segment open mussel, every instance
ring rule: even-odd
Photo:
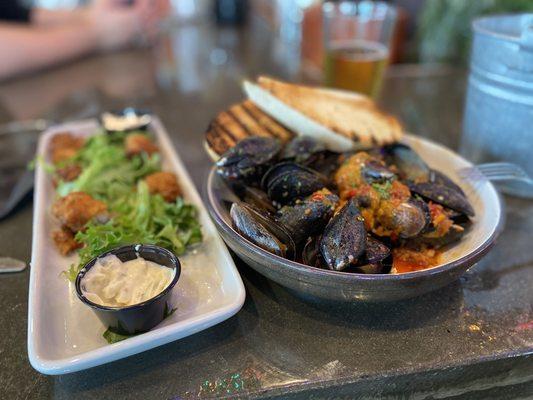
[[[301,259],[302,263],[314,267],[323,269],[327,269],[326,265],[320,252],[320,248],[321,236],[315,236],[313,237],[308,237],[303,248],[301,255]]]
[[[282,152],[281,159],[284,161],[291,161],[315,170],[324,176],[328,176],[332,175],[339,165],[340,159],[339,154],[326,149],[325,145],[309,137],[299,136],[294,139],[287,144]]]
[[[269,169],[263,177],[262,181],[262,185],[270,199],[277,204],[283,205],[303,198],[325,187],[327,183],[327,179],[317,172],[313,170],[291,162],[284,162],[275,165]]]
[[[462,191],[457,191],[452,187],[432,182],[422,182],[418,183],[409,183],[409,189],[422,197],[444,206],[448,208],[460,212],[472,218],[476,214],[472,206]]]
[[[265,211],[272,214],[276,213],[276,208],[272,204],[266,193],[260,189],[254,187],[248,186],[242,186],[239,191],[241,199],[245,202],[251,205],[257,209]]]
[[[360,261],[360,265],[356,266],[356,272],[360,272],[368,274],[376,274],[381,273],[384,269],[384,261],[390,257],[391,252],[389,248],[384,244],[370,235],[366,237],[365,252]]]
[[[290,234],[297,246],[302,243],[309,237],[321,232],[331,218],[339,200],[338,196],[332,193],[327,189],[322,189],[302,200],[297,201],[292,205],[285,205],[277,212],[277,220]]]
[[[367,160],[361,168],[361,175],[364,180],[369,184],[376,183],[382,183],[389,182],[396,178],[396,174],[395,174],[382,163],[375,159]]]
[[[430,169],[421,157],[407,145],[397,143],[392,145],[387,146],[384,148],[387,162],[396,166],[401,178],[404,179],[415,182],[422,181],[427,181],[430,173]]]
[[[274,161],[278,155],[282,148],[280,141],[274,138],[268,137],[253,136],[242,140],[233,147],[223,154],[216,164],[218,174],[231,182],[238,181],[253,183],[261,179],[261,177]]]
[[[433,182],[433,183],[446,186],[455,191],[458,192],[464,196],[466,196],[463,190],[454,182],[447,176],[443,173],[439,171],[435,170],[431,169],[433,170],[430,170],[429,178],[429,182]]]
[[[327,267],[333,270],[340,271],[357,264],[359,257],[364,253],[366,245],[366,232],[364,224],[364,220],[361,215],[354,199],[350,199],[336,215],[329,222],[324,231],[320,244],[320,252],[323,257]]]
[[[427,228],[431,221],[431,216],[427,204],[421,200],[410,198],[409,200],[398,205],[392,212],[391,224],[394,231],[398,233],[399,237],[404,238],[414,237],[422,232]]]
[[[284,149],[281,157],[283,160],[290,161],[303,165],[307,165],[313,163],[319,155],[321,153],[326,149],[324,144],[317,141],[309,137],[299,136],[288,142]]]
[[[230,210],[230,214],[234,229],[247,239],[256,245],[276,255],[290,259],[293,259],[295,254],[295,245],[290,235],[282,227],[266,214],[252,207],[245,203],[241,202],[239,203],[233,203]]]

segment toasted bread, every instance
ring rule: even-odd
[[[245,81],[244,87],[249,97],[259,108],[287,126],[300,134],[313,136],[320,140],[332,140],[334,132],[339,136],[360,144],[374,144],[381,145],[397,141],[402,136],[402,129],[398,121],[393,117],[381,111],[370,98],[359,94],[292,84],[287,83],[264,77],[260,77],[257,85]],[[348,143],[337,138],[331,144],[338,150],[344,150],[349,147]]]
[[[295,134],[286,128],[261,110],[253,103],[248,100],[241,103],[235,104],[227,110],[218,114],[210,124],[206,134],[206,140],[209,148],[217,154],[220,155],[232,147],[239,141],[249,136],[269,136],[278,138],[283,142],[290,140]]]

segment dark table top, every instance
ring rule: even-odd
[[[402,397],[470,399],[533,398],[533,255],[530,238],[533,231],[533,203],[507,197],[507,224],[494,250],[459,281],[435,293],[407,301],[386,305],[321,303],[301,299],[236,260],[248,293],[243,309],[231,319],[195,335],[126,359],[70,375],[52,377],[39,374],[29,366],[26,347],[28,282],[29,272],[0,275],[0,398],[112,399],[183,398],[230,396],[275,397],[300,399],[341,397],[350,398]],[[44,117],[57,121],[95,116],[102,110],[130,105],[154,110],[162,119],[199,189],[203,186],[210,162],[201,145],[205,128],[216,112],[241,99],[240,79],[265,73],[293,80],[298,56],[292,47],[279,44],[259,22],[244,29],[216,29],[206,24],[175,27],[157,48],[88,58],[59,68],[0,85],[0,123]],[[399,116],[409,130],[457,149],[460,144],[461,120],[465,83],[465,71],[444,68],[401,67],[389,70],[381,100],[383,107]],[[0,222],[0,254],[30,261],[32,216],[31,199],[26,200],[13,216]]]

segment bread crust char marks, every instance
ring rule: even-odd
[[[206,139],[210,148],[219,155],[222,154],[241,140],[250,136],[255,136],[274,137],[284,142],[289,140],[296,135],[266,114],[254,105],[251,101],[247,101],[233,105],[229,110],[220,113],[211,121],[206,134]]]

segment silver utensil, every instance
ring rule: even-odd
[[[25,270],[27,266],[25,262],[14,258],[8,257],[0,257],[0,274],[3,273],[21,272],[21,271]]]
[[[466,179],[474,181],[485,179],[496,182],[503,181],[515,181],[521,184],[533,187],[533,180],[526,172],[526,171],[516,164],[505,162],[494,162],[492,163],[486,163],[458,170],[458,175]]]

